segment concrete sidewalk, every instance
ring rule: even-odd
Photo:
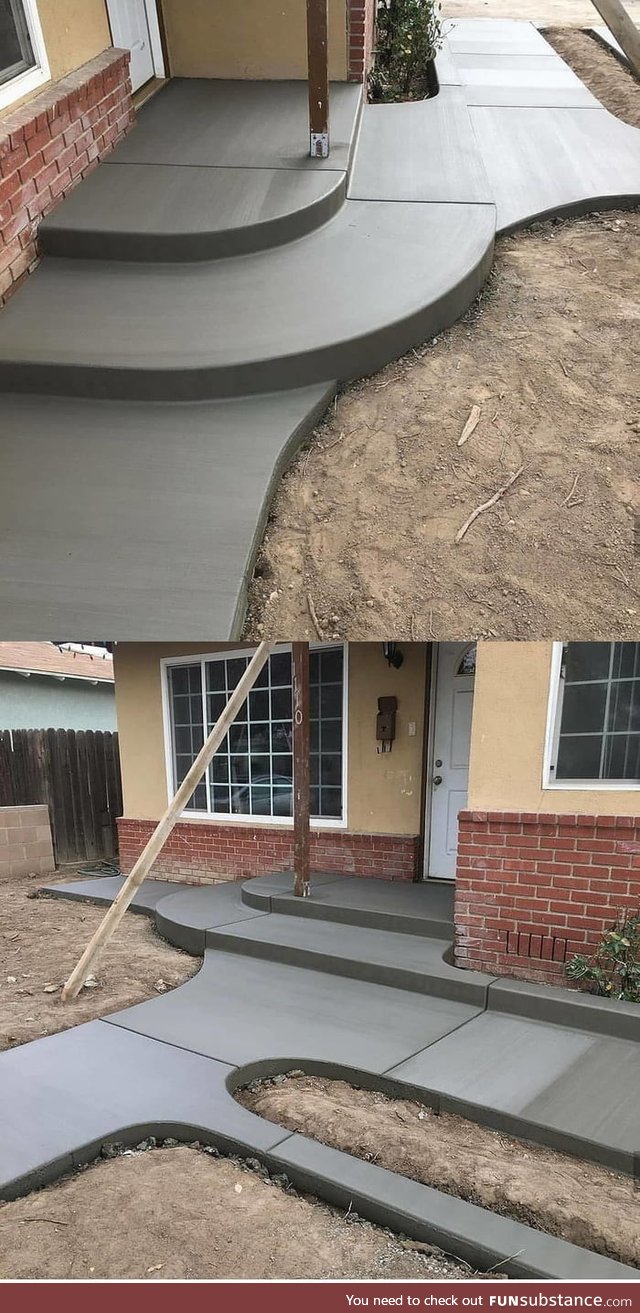
[[[318,880],[322,917],[304,914],[314,899],[299,901],[295,914],[267,910],[271,899],[286,907],[288,876],[166,893],[166,882],[147,881],[137,895],[137,911],[148,910],[166,937],[184,945],[191,926],[193,952],[207,944],[200,974],[167,995],[0,1055],[0,1117],[7,1131],[0,1148],[0,1196],[14,1197],[95,1156],[109,1139],[133,1143],[150,1134],[205,1140],[228,1150],[262,1157],[325,1198],[339,1199],[350,1190],[362,1214],[397,1226],[413,1235],[435,1237],[477,1262],[524,1252],[511,1261],[513,1275],[585,1275],[585,1264],[604,1277],[627,1277],[635,1272],[426,1189],[272,1126],[235,1103],[232,1089],[260,1074],[305,1068],[472,1116],[482,1123],[631,1173],[640,1136],[637,1090],[640,1077],[640,1016],[632,1006],[613,1008],[606,1001],[457,971],[446,964],[447,941],[416,934],[419,915],[432,925],[427,886],[386,886],[382,907],[379,882],[325,875]],[[47,887],[52,895],[110,902],[122,881],[112,877]],[[406,965],[409,949],[422,976],[420,987],[398,988],[387,982]],[[406,934],[376,928],[375,920],[391,913],[395,889],[400,915],[412,921]],[[386,951],[368,962],[363,946],[387,934]],[[236,938],[233,952],[211,946],[224,935]],[[270,955],[255,957],[255,930]],[[359,908],[364,925],[353,923]]]

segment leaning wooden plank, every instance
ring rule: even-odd
[[[636,75],[640,77],[640,32],[625,8],[621,0],[593,0],[594,5],[611,32],[618,42]]]
[[[86,980],[99,954],[104,948],[122,919],[137,889],[148,874],[201,778],[255,683],[273,648],[273,643],[262,642],[258,648],[222,713],[135,864],[63,988],[61,998],[65,1001],[75,998]]]

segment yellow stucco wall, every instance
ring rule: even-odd
[[[38,0],[38,9],[53,81],[58,79],[91,59],[112,44],[105,0]]]
[[[491,642],[479,644],[475,688],[469,787],[469,808],[481,810],[510,810],[594,814],[638,814],[640,810],[640,793],[630,790],[541,788],[553,644],[546,642]]]
[[[421,784],[426,651],[423,644],[403,645],[406,660],[399,671],[387,667],[380,643],[350,645],[348,666],[349,698],[347,816],[349,830],[373,833],[414,834],[420,830]],[[131,818],[158,819],[167,802],[160,663],[161,658],[223,650],[223,644],[123,644],[115,648],[116,697],[124,798],[124,814]],[[397,737],[390,754],[377,754],[375,728],[378,697],[394,694],[398,697]]]
[[[187,77],[296,79],[307,77],[306,5],[302,0],[200,0],[160,0],[171,76]],[[345,80],[347,73],[346,0],[329,0],[329,68],[332,79]]]

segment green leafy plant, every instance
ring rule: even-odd
[[[390,101],[425,98],[432,91],[429,68],[442,42],[440,0],[379,0],[376,24],[376,58],[370,78],[370,94],[372,99]]]
[[[595,953],[591,956],[576,954],[566,965],[566,974],[572,980],[584,983],[591,992],[608,998],[640,1003],[640,911],[632,913],[621,911],[614,925],[603,937]]]

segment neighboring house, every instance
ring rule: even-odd
[[[306,0],[236,0],[231,3],[197,0],[4,0],[0,7],[0,302],[10,294],[37,261],[36,237],[39,221],[75,187],[134,125],[134,93],[144,96],[156,80],[168,77],[240,79],[303,79],[307,77]],[[372,51],[375,0],[329,0],[329,36],[328,71],[333,80],[363,81]]]
[[[311,658],[312,736],[311,751],[312,869],[390,879],[455,881],[456,960],[460,966],[561,983],[565,958],[596,941],[621,908],[640,905],[640,644],[489,643],[478,644],[359,643],[314,645]],[[291,660],[288,647],[277,650],[155,866],[157,876],[201,884],[292,868]],[[114,650],[124,800],[118,839],[123,870],[129,870],[205,738],[248,660],[247,649],[218,644],[121,644]],[[395,737],[387,746],[378,740],[378,698],[397,698]]]
[[[0,730],[37,729],[61,729],[115,731],[116,725],[113,666],[111,655],[103,649],[74,644],[58,645],[51,642],[32,642],[18,643],[0,642]]]

